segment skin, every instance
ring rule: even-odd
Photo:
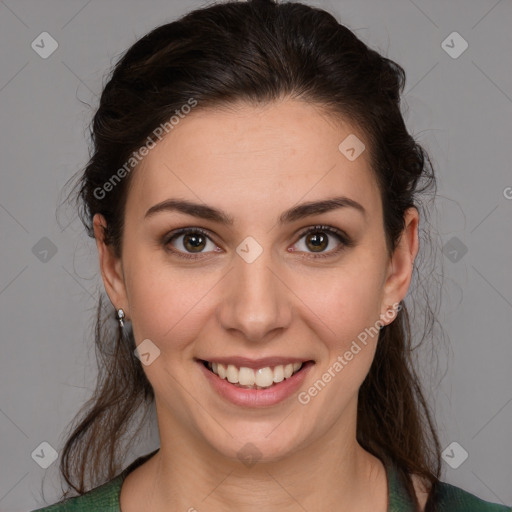
[[[280,355],[316,361],[300,391],[307,390],[347,350],[360,333],[380,320],[386,325],[396,317],[386,312],[407,295],[418,246],[418,212],[414,207],[406,212],[404,234],[391,258],[387,255],[379,190],[369,164],[369,148],[351,162],[337,148],[350,133],[365,141],[364,134],[346,120],[336,123],[313,105],[288,98],[265,106],[233,105],[231,109],[194,110],[154,147],[134,171],[127,198],[121,259],[103,242],[101,214],[93,217],[103,283],[114,307],[122,307],[133,326],[136,343],[149,338],[160,350],[160,356],[143,368],[154,389],[161,451],[127,477],[120,492],[122,512],[142,510],[252,511],[262,509],[292,511],[349,510],[386,512],[387,508],[387,478],[381,461],[364,450],[356,441],[357,393],[371,366],[378,336],[370,337],[366,346],[306,405],[300,405],[295,394],[278,405],[256,410],[236,406],[219,397],[199,370],[194,358],[235,355],[257,358]],[[170,198],[186,199],[220,208],[235,219],[232,227],[168,210],[144,219],[147,209]],[[365,216],[349,206],[281,225],[276,222],[280,214],[298,203],[320,200],[344,195],[364,205]],[[330,257],[315,259],[314,245],[300,231],[321,224],[344,230],[356,244]],[[165,248],[164,235],[183,227],[203,228],[211,234],[197,260],[182,259]],[[248,235],[254,238],[264,250],[254,262],[248,264],[235,250]],[[249,468],[236,457],[247,442],[256,445],[262,457]],[[181,235],[166,246],[191,255]],[[334,253],[341,242],[328,231],[329,241],[322,254]]]

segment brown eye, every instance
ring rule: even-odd
[[[328,247],[329,243],[328,237],[322,232],[318,231],[319,232],[313,232],[309,233],[306,237],[306,246],[314,252],[321,252]]]
[[[333,227],[319,225],[308,229],[301,233],[299,242],[295,243],[298,247],[291,250],[294,252],[305,252],[307,257],[308,255],[313,258],[324,258],[336,256],[345,249],[355,245],[354,241],[343,231]],[[325,250],[329,248],[331,250]]]
[[[184,228],[169,234],[163,239],[163,246],[177,255],[181,255],[185,257],[196,254],[201,255],[211,252],[218,252],[218,248],[207,233],[198,228]]]
[[[183,245],[187,251],[194,252],[201,252],[204,248],[206,244],[206,238],[201,234],[187,234],[183,236]]]

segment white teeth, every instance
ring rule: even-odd
[[[233,365],[229,365],[227,366],[226,375],[227,379],[229,382],[234,384],[239,382],[239,372],[237,368]]]
[[[253,386],[255,382],[255,373],[252,369],[244,367],[242,367],[241,369],[240,367],[238,381],[240,385],[249,386]]]
[[[259,369],[255,372],[251,370],[252,373],[255,373],[255,383],[260,387],[270,387],[273,383],[273,370],[269,367]]]
[[[284,369],[283,365],[279,365],[274,368],[274,374],[273,381],[276,383],[278,383],[284,380]]]
[[[219,363],[218,365],[217,363],[217,371],[214,370],[212,366],[212,368],[213,372],[218,374],[220,378],[225,379],[226,377],[226,369],[224,365]]]
[[[273,368],[269,367],[260,368],[256,370],[245,367],[238,368],[232,364],[226,365],[220,363],[208,362],[208,367],[222,379],[227,379],[230,383],[241,386],[251,388],[267,388],[273,385],[291,377],[295,373],[302,368],[302,363],[291,363],[284,365],[278,365]]]

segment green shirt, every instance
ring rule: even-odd
[[[120,512],[119,499],[122,482],[128,474],[147,460],[158,451],[158,449],[135,460],[116,477],[110,481],[80,496],[71,498],[50,506],[32,511],[33,512]],[[512,508],[505,506],[484,501],[464,490],[441,481],[437,492],[438,512],[512,512]],[[391,463],[386,465],[388,481],[388,491],[389,505],[388,512],[406,512],[414,510],[412,501],[405,487],[400,480],[395,466]]]

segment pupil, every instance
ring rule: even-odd
[[[310,237],[308,241],[312,243],[312,248],[313,250],[318,252],[318,249],[323,249],[327,246],[326,245],[325,243],[327,239],[323,234],[319,233],[315,233],[310,236]]]
[[[193,251],[197,249],[202,249],[204,245],[204,241],[200,242],[203,237],[202,235],[191,235],[189,234],[184,237],[185,246],[186,246],[188,250],[192,250]]]

